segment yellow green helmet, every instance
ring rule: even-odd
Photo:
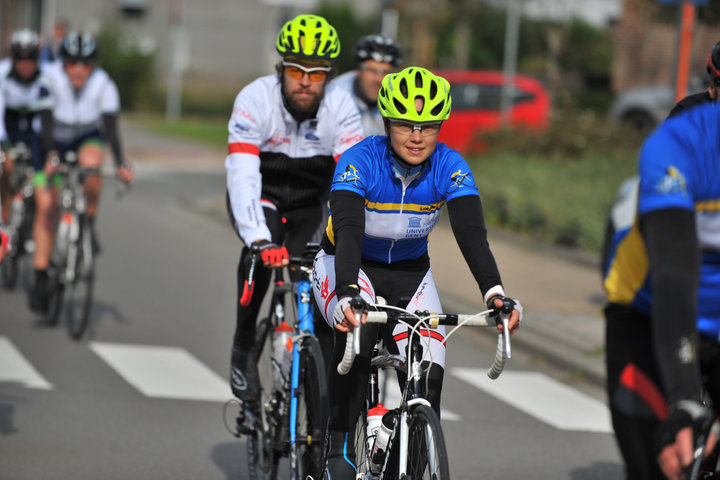
[[[327,22],[325,18],[316,15],[302,14],[285,23],[278,35],[276,43],[276,48],[279,54],[284,57],[292,57],[302,60],[334,62],[340,54],[340,42],[335,28]]]
[[[421,67],[408,67],[400,72],[387,75],[383,78],[378,98],[379,110],[384,118],[404,120],[411,122],[422,122],[443,121],[448,119],[451,108],[450,83],[446,80]],[[416,97],[422,97],[424,101],[422,110],[418,113],[415,103]]]

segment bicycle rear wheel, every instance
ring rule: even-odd
[[[305,480],[308,476],[319,479],[321,475],[324,463],[324,435],[329,413],[329,407],[327,381],[327,373],[321,348],[317,339],[310,336],[303,336],[298,346],[300,350],[299,367],[299,384],[295,394],[297,401],[297,409],[295,422],[296,432],[291,461],[292,479],[299,480]]]
[[[94,257],[92,249],[92,235],[86,217],[80,217],[78,241],[68,246],[68,263],[69,267],[66,271],[65,302],[65,315],[68,332],[71,338],[80,340],[88,328],[90,322],[94,283]]]
[[[415,405],[410,411],[408,417],[409,430],[408,439],[408,470],[406,478],[416,480],[420,479],[437,480],[449,479],[449,468],[445,442],[438,416],[430,407],[423,405]]]
[[[272,330],[273,324],[271,318],[264,318],[258,323],[256,336],[257,362],[261,392],[261,403],[257,412],[258,423],[254,425],[253,434],[247,436],[247,452],[249,476],[250,480],[276,480],[278,471],[278,463],[281,453],[276,450],[273,440],[275,435],[274,416],[280,408],[280,400],[274,388],[274,368],[272,362]]]

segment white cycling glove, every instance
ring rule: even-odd
[[[349,307],[350,307],[351,301],[353,297],[347,296],[340,299],[336,305],[333,311],[333,319],[336,326],[342,323],[345,317],[344,310]]]

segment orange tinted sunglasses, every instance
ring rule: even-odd
[[[301,80],[305,74],[307,74],[311,82],[317,82],[325,80],[331,70],[331,67],[326,67],[306,68],[301,65],[289,62],[282,62],[284,69],[290,77],[296,80]]]

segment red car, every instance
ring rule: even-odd
[[[438,140],[463,153],[482,152],[486,146],[476,136],[484,131],[498,130],[501,123],[501,113],[500,109],[503,73],[495,71],[448,71],[433,72],[449,80],[451,85],[452,105],[450,117],[443,125]],[[550,110],[550,100],[547,92],[540,82],[531,77],[516,74],[512,94],[513,104],[511,116],[511,125],[539,129],[545,128],[549,122]]]

